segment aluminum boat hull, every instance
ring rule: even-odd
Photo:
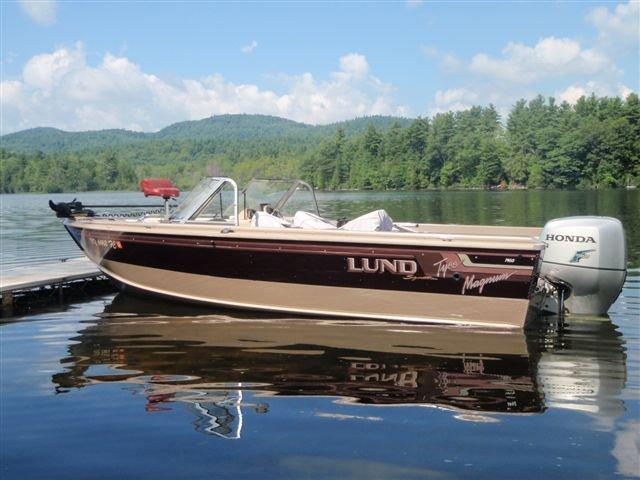
[[[450,237],[439,235],[381,233],[278,231],[240,226],[230,228],[210,225],[183,226],[167,224],[98,219],[68,219],[64,225],[85,253],[106,275],[123,284],[148,293],[189,301],[229,307],[325,316],[507,327],[523,327],[527,319],[533,288],[536,282],[541,246],[530,237],[501,236],[466,239],[464,235]]]

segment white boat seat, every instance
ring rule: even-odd
[[[383,231],[388,232],[393,231],[394,227],[393,221],[386,211],[382,209],[365,214],[353,220],[352,220],[340,227],[340,230],[357,231]]]
[[[251,226],[259,228],[295,228],[325,230],[334,230],[338,229],[333,223],[317,215],[303,211],[297,211],[291,222],[283,218],[264,212],[256,212],[251,219]],[[351,231],[361,231],[365,232],[384,231],[384,232],[399,231],[410,232],[414,230],[399,225],[395,225],[392,219],[385,210],[380,209],[363,215],[341,226],[338,230]]]
[[[319,229],[323,230],[332,229],[338,228],[327,220],[317,215],[308,212],[302,211],[297,211],[293,218],[293,225],[300,228],[307,229]]]
[[[251,220],[251,226],[259,228],[285,228],[294,226],[291,223],[284,219],[268,213],[264,212],[255,212]]]

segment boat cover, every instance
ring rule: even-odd
[[[283,228],[292,226],[292,224],[284,219],[268,213],[264,212],[255,212],[251,220],[251,226],[261,228]]]
[[[336,229],[336,226],[319,216],[312,213],[307,212],[303,211],[297,211],[293,219],[293,225],[300,228],[307,229]]]
[[[392,219],[385,210],[380,209],[361,216],[351,221],[340,227],[341,230],[358,231],[393,231],[394,224]]]
[[[252,227],[265,228],[291,228],[316,229],[326,230],[331,229],[335,230],[337,227],[325,219],[309,212],[297,211],[293,219],[293,224],[284,219],[265,212],[256,212],[252,218],[251,223]],[[380,209],[361,216],[347,223],[339,228],[340,230],[355,231],[403,231],[394,227],[394,222],[384,209]]]

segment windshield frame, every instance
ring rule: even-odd
[[[239,198],[238,187],[236,183],[233,179],[226,177],[204,177],[193,189],[185,199],[172,213],[169,221],[183,224],[187,222],[198,222],[197,217],[201,212],[208,205],[212,198],[222,191],[225,185],[229,184],[233,187],[234,193],[234,205],[233,203],[234,218],[233,222],[236,226],[239,225],[239,218],[238,214]],[[228,221],[221,219],[220,223],[228,224]]]
[[[313,187],[308,183],[299,179],[288,179],[266,178],[255,178],[254,176],[240,192],[242,196],[243,207],[243,211],[252,207],[247,205],[247,192],[252,184],[260,182],[271,182],[290,183],[289,187],[275,204],[271,204],[275,210],[280,211],[284,208],[287,203],[293,196],[297,192],[299,187],[303,187],[310,192],[315,210],[315,214],[320,215],[317,199]]]

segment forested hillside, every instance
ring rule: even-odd
[[[348,134],[363,132],[370,124],[380,129],[385,129],[395,122],[405,126],[410,123],[411,119],[383,116],[364,117],[328,125],[315,126],[277,117],[264,115],[230,114],[211,117],[200,120],[179,122],[153,133],[136,132],[120,129],[80,132],[68,132],[53,128],[35,128],[2,136],[2,148],[8,151],[26,153],[35,153],[39,151],[46,153],[74,152],[94,149],[102,149],[124,145],[142,143],[147,144],[162,140],[180,141],[185,140],[212,140],[226,142],[236,140],[272,140],[285,141],[290,144],[319,140],[333,133],[339,126]]]
[[[35,129],[4,136],[0,153],[3,192],[40,191],[52,192],[103,189],[136,189],[138,179],[147,176],[168,176],[182,188],[189,188],[205,174],[229,175],[243,182],[254,176],[283,177],[302,177],[322,189],[405,189],[459,187],[525,186],[537,188],[597,188],[637,185],[640,180],[640,104],[636,93],[625,98],[583,97],[574,105],[540,97],[530,101],[519,101],[502,122],[494,107],[474,107],[465,111],[439,114],[434,117],[411,120],[386,117],[369,117],[332,125],[314,126],[262,115],[227,115],[172,125],[156,133],[141,133],[116,130],[71,133],[52,129]]]

